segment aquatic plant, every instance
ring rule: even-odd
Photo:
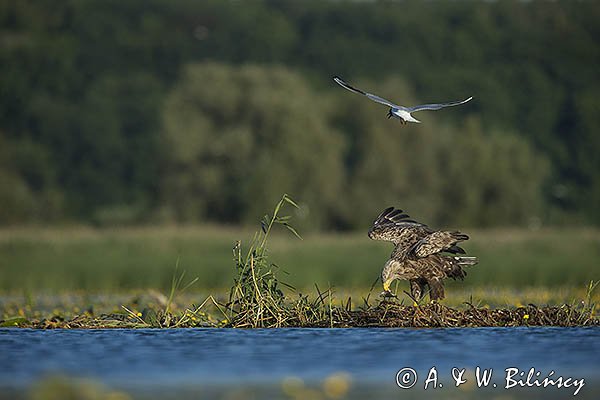
[[[293,287],[279,280],[277,276],[278,266],[270,261],[268,257],[267,241],[274,225],[282,225],[297,237],[301,239],[296,230],[289,224],[290,216],[280,215],[284,205],[299,206],[285,193],[271,215],[265,215],[261,221],[261,228],[254,236],[244,256],[241,241],[236,242],[233,251],[237,274],[229,295],[229,302],[225,305],[229,324],[236,327],[282,327],[289,316],[290,309],[285,305],[285,295],[281,289],[283,285],[293,290]]]

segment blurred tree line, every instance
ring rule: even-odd
[[[351,229],[366,226],[383,207],[393,204],[430,223],[480,226],[566,223],[600,224],[600,23],[600,6],[595,2],[360,2],[96,0],[4,0],[0,2],[0,224],[75,220],[101,224],[170,221],[254,222],[285,191],[304,204],[298,213],[305,227]],[[417,116],[425,123],[406,127],[385,118],[386,109],[340,88],[330,80],[338,74],[358,86],[404,104],[453,100],[475,95],[475,100],[463,107]]]

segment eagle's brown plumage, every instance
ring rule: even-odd
[[[414,299],[419,300],[427,293],[427,286],[431,300],[444,299],[443,279],[450,278],[462,280],[467,274],[462,267],[477,264],[477,257],[456,256],[450,254],[465,254],[464,250],[458,246],[459,242],[468,240],[469,236],[457,231],[434,231],[426,225],[413,220],[401,210],[390,207],[382,212],[374,222],[368,234],[371,239],[394,242],[395,246],[390,258],[386,263],[382,271],[382,281],[385,291],[389,291],[389,287],[392,281],[398,279],[406,280],[410,282],[411,293]]]

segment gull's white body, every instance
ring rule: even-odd
[[[388,118],[392,117],[397,118],[403,123],[409,122],[420,123],[420,121],[414,118],[410,113],[425,110],[438,110],[442,108],[463,104],[473,99],[470,97],[461,101],[442,103],[427,104],[409,107],[406,107],[395,104],[388,100],[373,94],[365,92],[350,85],[335,75],[332,79],[338,84],[349,91],[363,95],[371,100],[389,107]]]
[[[422,122],[416,119],[408,112],[404,110],[400,109],[391,108],[390,111],[392,117],[398,118],[402,120],[404,122],[410,122],[419,123]]]

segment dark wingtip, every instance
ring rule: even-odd
[[[392,207],[388,207],[381,212],[377,218],[377,220],[387,217],[388,214],[392,212],[393,212],[394,208],[393,205]]]
[[[454,254],[466,254],[465,250],[462,248],[456,245],[454,245],[449,248],[448,249],[447,251]]]
[[[403,209],[396,209],[392,206],[387,208],[377,217],[376,222],[400,223],[411,223],[420,224],[420,223],[410,218],[408,214],[403,213]]]
[[[389,217],[387,218],[392,218],[402,213],[402,210],[396,209],[395,209],[387,215]]]
[[[394,208],[393,206],[385,209],[379,214],[375,220],[375,224],[376,223],[385,219],[386,219],[387,215],[394,210]]]

